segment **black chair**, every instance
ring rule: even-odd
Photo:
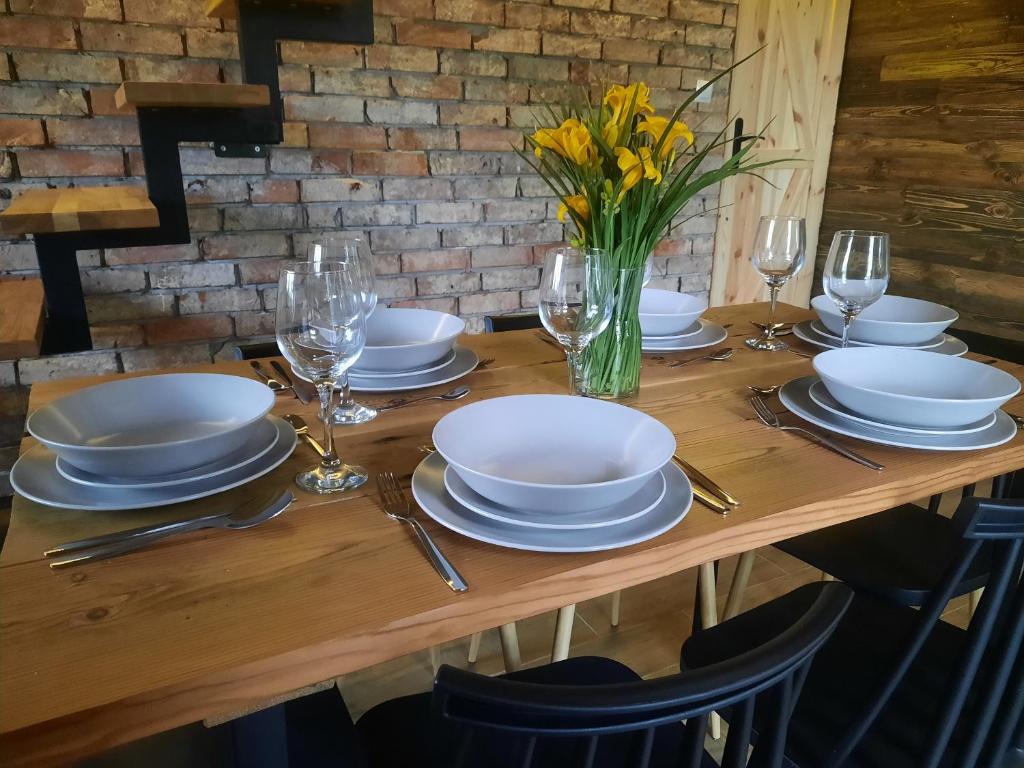
[[[266,342],[264,343],[254,343],[241,345],[237,345],[233,351],[235,360],[246,360],[271,357],[277,357],[281,354],[276,342]]]
[[[701,670],[645,681],[621,663],[597,657],[578,657],[494,679],[443,665],[438,672],[433,692],[399,698],[376,706],[359,720],[355,729],[372,768],[420,766],[518,768],[550,766],[595,768],[665,766],[688,768],[716,765],[703,747],[709,712],[729,706],[739,715],[725,742],[724,768],[746,766],[755,709],[765,725],[753,750],[752,764],[773,768],[781,765],[789,717],[815,653],[835,628],[850,601],[852,592],[845,585],[818,583],[799,589],[804,610],[793,614],[789,627],[761,646]]]
[[[484,316],[484,328],[486,333],[522,330],[542,328],[542,324],[538,312],[491,316]]]
[[[1021,582],[1021,566],[1024,561],[1024,500],[963,499],[950,524],[960,541],[957,552],[947,556],[938,579],[929,588],[919,610],[879,598],[876,587],[858,593],[830,640],[821,648],[793,714],[786,754],[791,765],[802,767],[913,768],[996,766],[1003,764],[1021,736],[1021,692],[1024,688],[1022,641],[1024,637],[1024,589]],[[806,607],[807,598],[796,592],[735,617],[685,642],[680,658],[683,669],[700,669],[767,643]],[[980,604],[966,631],[940,620],[949,600],[969,580],[976,558],[987,556],[987,576]],[[860,556],[870,560],[874,553],[867,551]]]

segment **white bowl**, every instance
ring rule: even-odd
[[[831,395],[846,407],[877,421],[903,426],[931,428],[946,428],[962,426],[985,418],[1021,391],[1021,385],[1015,377],[994,367],[963,358],[921,350],[900,349],[891,347],[834,349],[820,353],[813,358],[812,364]]]
[[[509,508],[541,513],[576,513],[619,503],[640,490],[650,477],[670,460],[677,445],[669,428],[642,412],[617,404],[588,398],[558,395],[522,395],[489,399],[464,406],[444,416],[433,429],[434,446],[464,482],[482,496]]]
[[[50,403],[31,414],[26,424],[30,434],[70,464],[93,474],[129,477],[157,476],[186,471],[215,461],[245,445],[274,404],[274,393],[262,382],[230,375],[185,373],[138,377],[111,382],[84,389]]]
[[[436,311],[411,308],[387,308],[378,306],[367,320],[367,338],[365,347],[352,372],[357,373],[365,371],[390,372],[408,370],[425,366],[444,357],[453,347],[457,338],[465,330],[465,322],[456,316]]]
[[[901,345],[922,344],[938,336],[959,317],[957,312],[940,304],[907,297],[883,295],[877,302],[867,308],[850,324],[850,338],[857,341],[885,345]],[[825,295],[818,295],[811,303],[822,322],[832,333],[841,336],[843,329],[843,317],[835,303]]]
[[[680,333],[694,324],[707,309],[706,301],[685,294],[661,289],[642,288],[639,304],[639,317],[642,335],[646,337],[659,336],[667,336]]]

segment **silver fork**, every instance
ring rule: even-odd
[[[456,592],[465,592],[468,588],[468,584],[441,551],[418,521],[413,517],[411,505],[405,493],[392,472],[384,472],[377,475],[376,480],[384,511],[390,518],[407,523],[412,527],[434,568],[451,589]]]
[[[772,411],[760,397],[756,395],[747,399],[759,420],[767,426],[798,434],[815,443],[831,450],[866,467],[876,470],[884,470],[884,465],[875,462],[833,441],[807,429],[782,424],[780,417]]]

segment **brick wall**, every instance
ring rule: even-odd
[[[535,105],[572,98],[581,85],[645,80],[659,109],[671,109],[708,76],[730,64],[737,6],[729,2],[693,0],[375,0],[375,45],[368,47],[287,42],[279,46],[287,141],[263,159],[218,159],[207,146],[182,146],[193,238],[191,244],[79,253],[96,351],[75,355],[0,363],[0,385],[83,372],[129,370],[211,358],[237,339],[272,335],[276,275],[281,260],[305,253],[306,243],[319,231],[338,228],[367,234],[376,259],[382,297],[394,305],[429,307],[460,314],[478,331],[484,314],[510,312],[535,306],[539,252],[565,236],[545,187],[509,148],[523,143],[517,126],[532,125]],[[133,116],[115,111],[112,95],[122,79],[239,82],[236,38],[231,25],[203,17],[201,0],[0,0],[0,206],[27,186],[140,182],[143,170]],[[715,221],[710,215],[692,219],[676,229],[656,255],[656,285],[698,293],[707,291]],[[703,138],[724,126],[728,88],[718,87],[710,104],[698,106],[687,119]],[[0,240],[0,274],[32,272],[36,265],[32,242]],[[697,213],[717,205],[713,189],[686,212]]]

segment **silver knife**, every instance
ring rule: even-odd
[[[313,400],[309,390],[294,383],[285,368],[276,360],[271,360],[270,365],[303,404],[308,404]]]

